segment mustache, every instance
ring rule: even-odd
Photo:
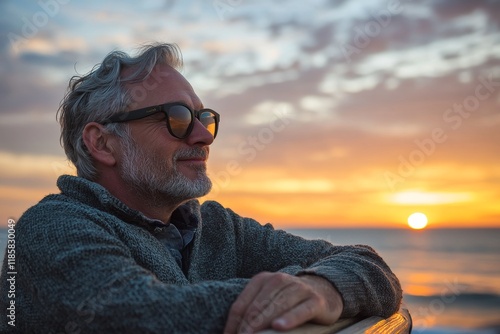
[[[183,159],[198,158],[202,158],[207,159],[209,155],[209,148],[207,147],[204,148],[200,147],[193,147],[191,148],[186,148],[180,149],[175,152],[173,156],[174,160]]]

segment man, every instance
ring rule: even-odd
[[[401,290],[398,280],[379,256],[368,246],[334,246],[324,241],[308,241],[241,216],[215,202],[199,203],[195,198],[208,194],[212,185],[205,172],[209,146],[217,136],[220,114],[205,107],[188,82],[176,69],[181,65],[180,53],[174,45],[158,44],[146,47],[136,58],[121,52],[110,53],[99,66],[85,76],[73,78],[60,108],[61,138],[66,153],[77,169],[78,177],[65,175],[57,179],[61,194],[50,195],[23,214],[16,226],[15,327],[8,324],[9,318],[2,316],[0,332],[45,333],[252,333],[267,328],[287,330],[308,322],[330,325],[341,317],[380,315],[386,317],[398,310],[401,299]],[[2,272],[1,307],[5,311],[12,300],[6,296],[8,267],[5,259]]]

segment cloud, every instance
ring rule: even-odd
[[[448,19],[462,16],[467,15],[475,11],[483,11],[489,15],[490,15],[491,19],[498,21],[499,17],[500,10],[499,6],[500,2],[497,0],[478,0],[474,1],[460,0],[439,0],[437,1],[427,1],[428,5],[432,6],[435,13],[442,19]]]
[[[61,173],[74,174],[74,168],[71,167],[64,157],[53,155],[40,155],[16,154],[3,151],[0,151],[0,162],[1,170],[0,177],[2,184],[19,185],[19,180],[26,187],[31,188],[53,186],[53,182]]]
[[[9,173],[14,173],[16,157],[24,161],[23,166],[40,161],[47,167],[47,156],[63,159],[55,113],[71,75],[86,73],[114,48],[133,53],[142,44],[156,40],[180,44],[185,60],[184,73],[206,105],[222,113],[220,134],[212,148],[211,171],[215,177],[228,170],[228,162],[235,160],[242,170],[233,176],[227,188],[253,210],[262,210],[274,216],[287,211],[298,214],[297,208],[269,206],[274,194],[295,193],[288,201],[300,208],[300,192],[308,192],[317,203],[308,203],[325,222],[333,205],[341,210],[382,200],[378,194],[391,191],[383,177],[386,170],[397,174],[402,161],[417,157],[418,143],[428,143],[434,129],[441,128],[447,140],[436,144],[431,154],[397,185],[398,189],[423,184],[427,187],[449,187],[441,191],[468,192],[457,186],[464,179],[475,192],[498,186],[498,176],[491,168],[499,164],[496,145],[499,141],[498,87],[467,116],[444,113],[474,94],[480,80],[500,67],[499,1],[364,1],[241,1],[225,2],[229,7],[215,7],[211,1],[149,0],[144,2],[126,3],[115,1],[64,4],[42,24],[32,36],[23,36],[23,27],[45,10],[36,2],[2,1],[0,5],[4,18],[1,22],[0,104],[0,151],[9,156]],[[51,182],[46,170],[37,178],[37,170],[25,169],[21,174],[1,174],[0,181],[4,197],[17,186],[24,191],[29,182],[45,187]],[[336,219],[366,219],[358,212],[339,214]],[[263,181],[266,194],[256,197],[255,179]],[[13,46],[7,35],[10,31],[26,39]],[[275,113],[287,112],[287,122],[276,122]],[[494,212],[484,211],[483,216],[495,216]]]
[[[0,150],[18,154],[24,154],[43,155],[47,154],[63,156],[64,153],[59,143],[59,136],[60,132],[59,125],[56,123],[55,114],[47,119],[41,119],[37,116],[33,117],[27,113],[23,121],[21,114],[17,117],[0,116]]]
[[[63,51],[57,54],[46,54],[34,52],[23,52],[19,57],[19,61],[25,63],[35,64],[37,66],[62,67],[61,66],[67,67],[74,64],[78,56],[76,52]]]

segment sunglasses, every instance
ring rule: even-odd
[[[105,120],[102,124],[105,125],[109,123],[118,123],[141,119],[157,113],[164,113],[168,130],[171,135],[179,139],[184,139],[190,135],[194,127],[195,119],[198,119],[205,128],[211,133],[214,138],[216,137],[220,120],[220,115],[212,109],[202,109],[198,111],[193,111],[187,106],[178,102],[170,103],[138,109],[129,112],[117,114]]]

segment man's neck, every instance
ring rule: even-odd
[[[95,182],[100,184],[104,187],[114,196],[130,208],[138,211],[144,214],[146,217],[159,220],[166,224],[169,223],[173,211],[186,201],[166,196],[165,194],[152,194],[145,191],[136,189],[117,180],[112,177],[108,178],[100,178]]]

